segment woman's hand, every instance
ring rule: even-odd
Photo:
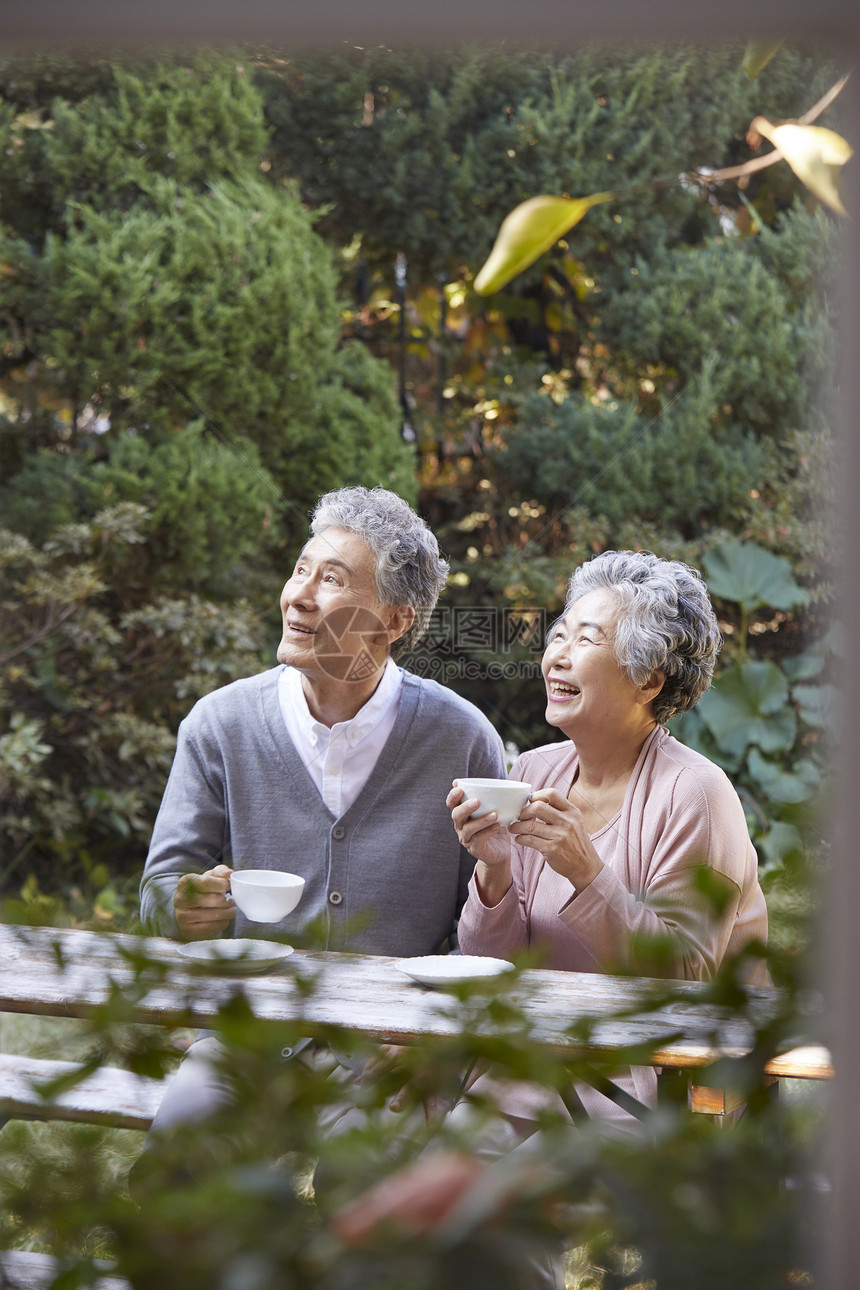
[[[523,810],[519,820],[510,826],[510,832],[523,845],[533,848],[543,855],[550,867],[569,880],[578,893],[587,887],[604,867],[586,828],[579,808],[555,789],[541,789],[532,794],[531,800]]]
[[[455,780],[446,800],[459,841],[478,861],[475,872],[479,893],[484,903],[490,906],[497,904],[511,885],[511,844],[508,830],[498,823],[495,811],[476,819],[470,818],[471,814],[480,804],[477,798],[465,799],[463,791]]]
[[[236,908],[230,893],[230,877],[233,871],[225,865],[219,865],[202,874],[185,874],[181,876],[174,896],[174,910],[181,934],[188,940],[200,940],[215,936],[227,928],[235,916]]]
[[[482,1177],[487,1165],[476,1156],[440,1150],[422,1156],[412,1164],[398,1170],[343,1207],[334,1217],[333,1228],[342,1245],[353,1247],[369,1244],[393,1229],[412,1237],[426,1236],[442,1226],[461,1200]]]

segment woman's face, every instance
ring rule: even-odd
[[[620,602],[612,591],[600,589],[589,593],[577,601],[555,628],[543,656],[542,667],[547,693],[546,720],[575,740],[591,733],[603,734],[616,729],[620,732],[653,720],[650,701],[643,704],[642,691],[624,672],[616,659],[614,642]]]

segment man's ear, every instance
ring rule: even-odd
[[[412,606],[404,605],[394,606],[387,610],[388,620],[387,626],[389,646],[392,645],[406,634],[415,621],[415,611]]]

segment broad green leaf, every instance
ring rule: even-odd
[[[803,854],[803,842],[799,830],[792,824],[782,821],[775,821],[767,834],[756,840],[756,847],[769,868],[777,866],[791,856],[799,856]]]
[[[747,764],[751,775],[762,792],[773,802],[792,804],[807,801],[820,782],[820,773],[814,763],[807,759],[799,760],[791,770],[786,770],[762,756],[758,749],[751,748]]]
[[[742,62],[742,67],[750,79],[756,79],[763,69],[784,43],[784,39],[772,42],[751,40],[747,44]]]
[[[821,654],[808,652],[781,660],[781,665],[790,682],[794,683],[811,680],[819,675],[824,665],[824,659]]]
[[[672,718],[667,724],[670,733],[683,744],[720,765],[730,777],[737,772],[742,764],[742,759],[729,757],[717,745],[701,714],[701,702],[696,707]]]
[[[519,205],[506,216],[500,228],[490,255],[475,279],[474,288],[478,295],[489,295],[499,290],[518,274],[531,265],[572,227],[581,220],[591,207],[613,200],[614,193],[597,193],[584,198],[572,199],[544,195],[529,199]]]
[[[703,558],[709,589],[713,595],[736,602],[747,612],[766,605],[774,608],[787,609],[806,602],[807,594],[794,580],[789,561],[751,543],[724,543],[711,549]]]
[[[766,752],[784,751],[792,745],[796,732],[796,716],[789,702],[788,684],[777,664],[767,661],[748,661],[726,671],[700,701],[698,710],[719,747],[729,754],[740,756],[754,744]]]
[[[808,685],[804,684],[795,686],[792,692],[792,697],[798,705],[800,718],[808,725],[827,730],[835,734],[839,733],[843,708],[841,691],[833,685]]]
[[[853,156],[853,150],[843,137],[823,127],[793,124],[772,124],[767,118],[759,116],[752,122],[752,127],[769,140],[778,148],[799,179],[822,201],[840,214],[847,215],[839,194],[837,184],[840,168]]]

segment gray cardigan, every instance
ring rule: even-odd
[[[458,843],[444,798],[457,775],[504,777],[502,741],[478,709],[443,686],[404,672],[398,717],[365,787],[350,808],[337,820],[326,807],[287,733],[279,709],[277,684],[281,666],[261,674],[233,683],[201,699],[180,726],[176,756],[154,828],[141,886],[141,917],[149,932],[179,937],[172,900],[181,873],[204,871],[221,862],[235,868],[265,868],[299,873],[307,879],[301,902],[293,913],[276,925],[251,924],[237,912],[234,935],[294,934],[314,922],[325,926],[327,948],[406,956],[435,952],[454,931],[475,861]]]

